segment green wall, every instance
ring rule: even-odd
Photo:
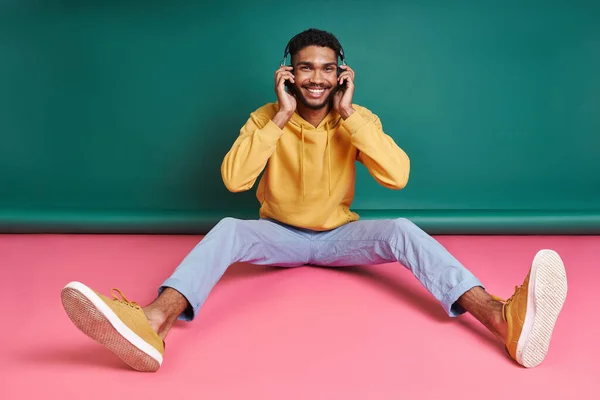
[[[205,233],[223,216],[257,218],[258,205],[253,192],[230,194],[220,180],[220,163],[251,111],[274,98],[273,75],[288,39],[303,28],[316,27],[336,32],[356,73],[355,101],[381,116],[384,128],[411,157],[413,171],[407,188],[398,192],[379,187],[361,166],[354,208],[365,218],[408,216],[431,233],[600,233],[600,3],[591,1],[351,1],[307,0],[303,2],[249,1],[190,2],[112,1],[1,1],[0,5],[0,232],[88,232]]]

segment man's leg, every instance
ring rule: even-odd
[[[247,221],[225,218],[214,227],[187,256],[160,288],[158,298],[146,307],[142,308],[137,303],[127,300],[120,291],[113,289],[113,299],[100,294],[79,282],[70,282],[63,290],[61,295],[65,311],[74,324],[87,335],[105,346],[133,368],[142,371],[156,371],[162,363],[164,351],[164,341],[169,329],[177,318],[191,321],[196,315],[212,289],[230,265],[239,262],[246,262],[258,265],[299,266],[308,262],[310,242],[306,233],[266,220]]]
[[[552,251],[545,250],[538,253],[525,280],[509,300],[505,301],[487,293],[481,282],[438,242],[407,219],[366,220],[350,223],[335,230],[316,235],[310,264],[336,266],[373,264],[397,261],[410,270],[425,287],[441,304],[449,316],[454,317],[469,312],[505,343],[510,355],[522,365],[529,367],[538,365],[546,355],[554,325],[565,299],[567,286],[565,271],[560,257]]]
[[[158,299],[143,309],[153,327],[163,339],[177,319],[191,321],[196,317],[199,310],[213,288],[229,266],[234,263],[243,262],[259,265],[276,265],[282,267],[294,267],[303,265],[308,261],[310,244],[308,233],[268,220],[253,220],[249,221],[225,218],[189,253],[166,281],[160,286]]]

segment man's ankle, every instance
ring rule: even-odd
[[[475,287],[464,294],[459,298],[458,303],[485,326],[492,333],[504,343],[507,337],[508,327],[503,315],[503,307],[502,303],[494,299],[481,287]]]
[[[161,295],[150,304],[142,309],[143,310],[153,330],[164,340],[167,334],[180,315],[184,312],[188,305],[187,299],[177,291],[171,288],[165,288]]]
[[[503,343],[506,342],[508,331],[508,327],[507,323],[504,318],[503,313],[503,304],[496,300],[491,300],[491,304],[490,307],[493,311],[490,321],[491,325],[490,329]]]
[[[155,332],[155,333],[159,334],[163,325],[166,321],[166,317],[164,313],[157,308],[150,306],[143,308],[144,313],[150,325]]]

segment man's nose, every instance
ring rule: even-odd
[[[311,82],[316,83],[320,83],[324,82],[324,77],[322,73],[318,70],[314,70],[312,74],[311,75]]]

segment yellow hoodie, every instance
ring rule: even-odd
[[[278,103],[268,103],[252,113],[240,132],[239,136],[224,159],[221,168],[222,178],[228,190],[232,192],[246,191],[252,188],[261,172],[265,169],[257,189],[257,198],[260,204],[260,217],[273,219],[292,226],[319,231],[329,230],[359,219],[358,214],[350,210],[354,195],[356,161],[361,162],[377,182],[388,188],[401,189],[406,186],[409,176],[410,162],[408,156],[383,130],[379,118],[363,106],[353,105],[355,112],[344,121],[336,111],[331,111],[316,129],[295,112],[282,131],[272,120],[278,110]]]

